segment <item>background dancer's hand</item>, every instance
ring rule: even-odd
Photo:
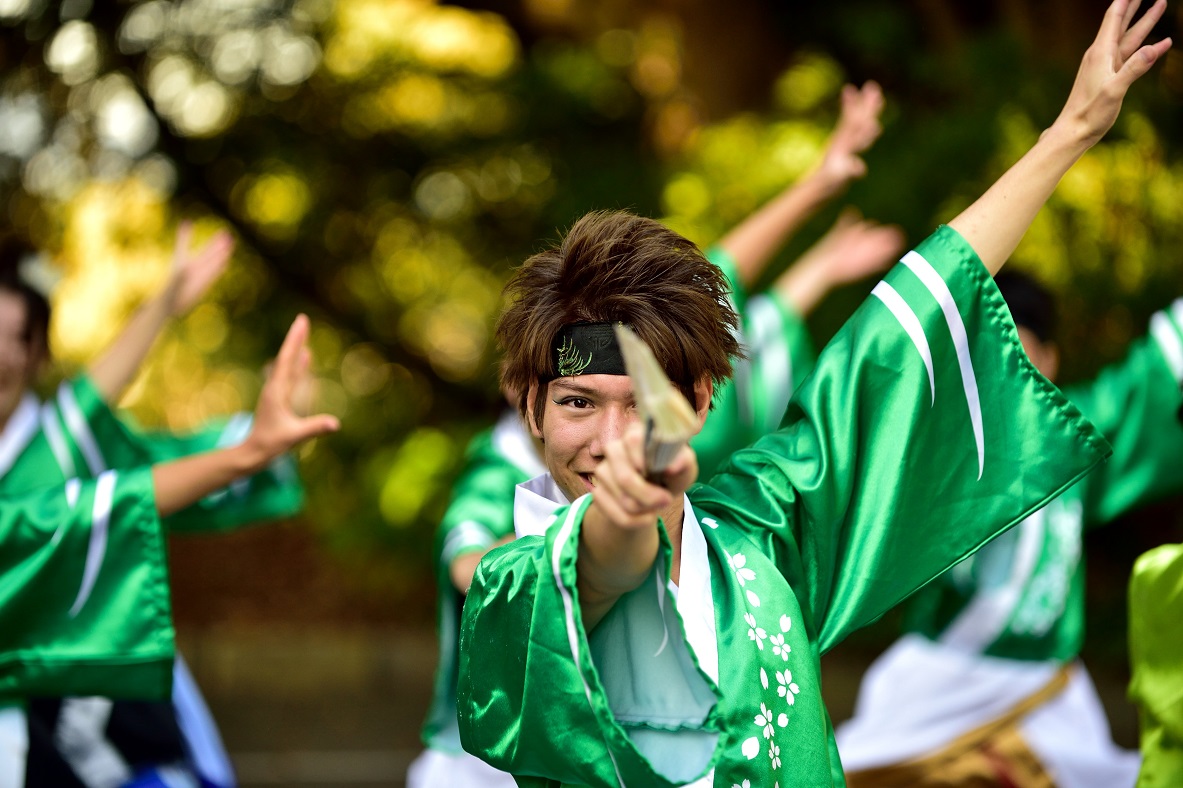
[[[278,456],[304,441],[339,429],[339,421],[330,415],[299,416],[294,409],[292,399],[310,365],[310,354],[306,346],[309,328],[307,316],[299,315],[290,328],[258,400],[252,432],[241,444],[190,456],[153,466],[152,472],[157,512],[165,518],[236,480],[259,472]]]
[[[263,467],[274,458],[307,440],[339,429],[339,422],[336,417],[324,414],[307,416],[308,404],[305,399],[309,390],[311,355],[307,347],[310,320],[304,315],[298,315],[290,328],[267,378],[256,405],[254,427],[245,442],[259,457]]]
[[[193,223],[186,219],[178,226],[173,253],[173,268],[166,290],[170,301],[172,317],[177,317],[188,313],[204,298],[209,289],[225,270],[235,247],[235,241],[227,230],[219,230],[204,244],[196,250],[191,250]]]
[[[850,84],[844,86],[841,93],[841,107],[839,120],[831,136],[819,168],[822,173],[826,174],[836,189],[845,187],[849,182],[863,177],[867,172],[867,165],[860,155],[867,151],[882,133],[880,118],[885,102],[882,90],[876,81],[868,81],[860,88]]]

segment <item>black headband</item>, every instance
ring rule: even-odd
[[[598,374],[627,375],[613,327],[614,323],[608,322],[594,323],[583,322],[566,325],[559,330],[552,343],[552,363],[558,377]]]

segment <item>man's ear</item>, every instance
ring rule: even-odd
[[[540,440],[543,438],[541,426],[536,419],[536,411],[535,407],[539,393],[539,383],[536,381],[530,384],[527,393],[525,417],[528,425],[534,437]]]
[[[705,375],[695,382],[694,388],[695,402],[693,403],[699,422],[700,430],[704,424],[710,409],[714,389],[713,381],[709,375]]]

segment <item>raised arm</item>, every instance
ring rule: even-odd
[[[306,346],[309,328],[308,318],[300,314],[292,324],[261,393],[256,408],[253,429],[243,442],[235,446],[196,455],[154,466],[152,473],[158,512],[162,518],[178,511],[239,478],[259,472],[277,457],[302,442],[339,429],[339,421],[330,415],[300,416],[292,403],[309,375],[310,354]]]
[[[234,240],[227,231],[220,231],[196,252],[190,252],[192,223],[185,221],[178,228],[174,250],[172,274],[164,288],[138,310],[120,334],[87,371],[105,403],[114,404],[134,378],[145,357],[168,320],[186,313],[198,303],[225,268],[234,247]]]
[[[881,134],[879,118],[884,102],[881,89],[876,82],[868,82],[861,88],[846,84],[841,95],[841,114],[821,162],[805,176],[770,201],[727,234],[718,244],[735,261],[741,285],[750,288],[776,253],[790,236],[821,207],[845,190],[850,183],[866,174],[867,168],[861,156]]]
[[[883,226],[862,218],[851,208],[842,213],[831,229],[775,281],[773,288],[780,298],[803,317],[809,314],[834,287],[854,282],[884,269],[897,258],[904,245],[903,232],[895,225]]]
[[[1095,40],[1085,53],[1071,92],[1059,116],[1032,148],[997,181],[986,193],[949,223],[972,246],[992,274],[997,272],[1014,251],[1033,219],[1070,167],[1113,126],[1128,88],[1172,46],[1170,37],[1143,47],[1144,40],[1166,9],[1166,0],[1159,0],[1131,27],[1138,5],[1134,0],[1115,0],[1107,11]]]

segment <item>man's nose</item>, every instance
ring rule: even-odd
[[[635,412],[629,408],[618,406],[609,406],[602,409],[596,437],[591,446],[591,451],[594,457],[601,458],[604,454],[604,446],[608,443],[622,438],[627,428],[636,417]]]

